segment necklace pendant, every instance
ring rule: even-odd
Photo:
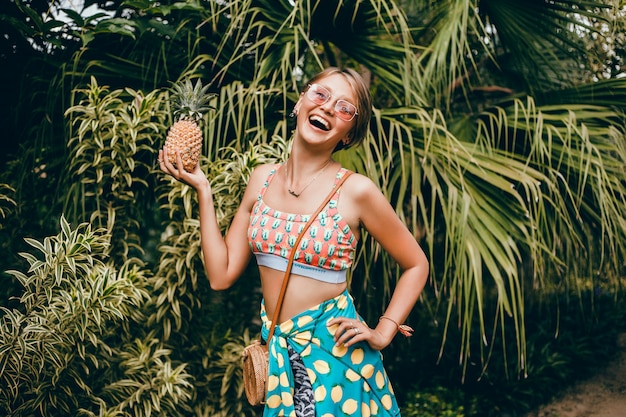
[[[304,187],[302,187],[299,193],[295,191],[288,187],[287,188],[288,193],[293,196],[297,198],[311,185],[326,168],[330,163],[331,163],[332,159],[328,159],[318,172],[308,181]],[[288,182],[287,174],[287,170],[285,168],[285,174],[286,182]],[[289,159],[288,158],[287,163],[289,163]],[[292,184],[293,186],[293,181]]]

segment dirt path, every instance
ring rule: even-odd
[[[619,339],[619,345],[622,349],[622,353],[605,368],[589,379],[575,385],[551,403],[527,415],[526,417],[626,417],[626,334],[622,334]]]

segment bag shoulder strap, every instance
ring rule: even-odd
[[[353,172],[351,171],[346,171],[338,182],[336,182],[330,192],[310,218],[297,238],[293,246],[285,272],[281,289],[277,303],[274,312],[270,326],[270,331],[266,342],[269,342],[273,336],[274,332],[274,326],[278,321],[290,275],[290,273],[294,260],[296,250],[305,232],[332,198],[338,189]]]

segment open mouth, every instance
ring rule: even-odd
[[[326,131],[330,130],[330,127],[326,121],[320,117],[316,116],[311,116],[309,120],[310,124],[322,130]]]

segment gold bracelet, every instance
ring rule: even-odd
[[[414,331],[415,330],[411,327],[405,324],[400,324],[394,320],[384,315],[379,318],[379,321],[383,319],[387,319],[395,324],[399,332],[405,336],[406,337],[410,337]]]

